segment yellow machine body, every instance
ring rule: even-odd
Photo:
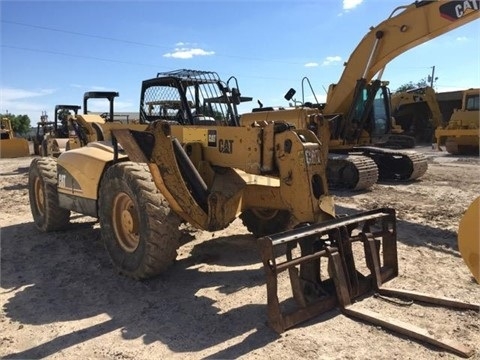
[[[464,261],[467,265],[472,274],[478,283],[480,284],[480,197],[477,197],[470,205],[460,221],[458,232],[458,244],[460,252]]]
[[[14,137],[14,133],[11,124],[10,119],[4,117],[1,121],[1,126],[0,153],[0,158],[13,158],[30,156],[29,144],[26,139]]]
[[[96,141],[102,141],[111,140],[111,134],[110,130],[127,127],[132,129],[141,130],[145,129],[147,125],[136,124],[132,123],[126,124],[119,122],[108,122],[99,115],[89,114],[79,114],[74,117],[69,117],[69,132],[70,136],[66,145],[66,149],[76,149],[86,145],[88,143]]]
[[[477,3],[468,1],[460,4],[454,1],[425,1],[397,7],[388,18],[369,30],[351,54],[338,83],[330,85],[327,94],[326,103],[317,107],[319,114],[329,120],[331,137],[329,144],[330,157],[328,166],[329,182],[332,187],[359,190],[371,187],[377,180],[390,181],[406,181],[418,179],[428,170],[427,158],[422,153],[397,150],[414,146],[414,139],[392,127],[390,96],[381,77],[388,63],[406,51],[479,18],[480,14]],[[242,114],[243,123],[268,119],[291,121],[298,128],[306,126],[322,138],[314,119],[307,113],[293,109],[277,110],[273,108],[260,108],[249,114]],[[395,148],[394,152],[384,147]],[[304,119],[299,118],[300,114],[305,115]],[[290,116],[287,111],[294,111]]]
[[[442,115],[439,104],[437,100],[435,90],[431,87],[427,87],[398,92],[391,94],[391,101],[392,113],[395,123],[404,133],[414,137],[417,143],[428,143],[432,144],[434,141],[434,132],[437,127],[442,126]]]
[[[462,97],[462,108],[454,111],[448,123],[445,127],[440,127],[436,129],[435,134],[437,141],[437,147],[441,150],[443,145],[449,153],[457,155],[463,155],[470,154],[479,155],[480,129],[480,88],[465,90]]]

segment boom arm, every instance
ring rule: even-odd
[[[368,32],[351,55],[346,65],[339,82],[330,88],[327,99],[327,103],[324,110],[326,114],[337,113],[347,113],[351,104],[357,79],[365,79],[368,83],[378,72],[380,78],[384,68],[390,61],[404,52],[412,48],[479,18],[480,14],[480,0],[467,0],[465,1],[419,1],[406,6],[397,7],[388,18]]]

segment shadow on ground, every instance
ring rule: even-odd
[[[24,324],[39,325],[65,321],[86,319],[101,314],[108,314],[111,320],[64,335],[20,353],[6,354],[5,359],[43,358],[71,346],[119,329],[126,340],[142,337],[146,345],[159,340],[176,353],[201,351],[255,329],[243,342],[213,357],[236,358],[274,340],[277,336],[266,324],[266,304],[247,304],[220,314],[213,300],[198,293],[203,288],[217,287],[219,292],[233,295],[244,287],[261,286],[262,292],[264,282],[263,269],[245,270],[236,269],[212,272],[202,272],[202,264],[224,264],[238,265],[259,263],[255,240],[249,235],[240,235],[213,239],[196,245],[189,258],[178,262],[166,273],[156,278],[141,282],[129,279],[115,273],[101,242],[99,229],[93,227],[93,223],[77,224],[69,232],[39,233],[31,223],[2,228],[2,287],[5,292],[18,291],[3,307],[9,320]]]
[[[74,345],[116,330],[121,330],[124,339],[135,339],[141,337],[146,344],[159,341],[176,353],[197,352],[225,342],[248,332],[252,332],[241,342],[213,355],[212,358],[237,358],[275,340],[279,336],[266,326],[266,302],[261,304],[245,304],[220,314],[214,300],[201,294],[203,288],[216,288],[219,293],[233,295],[244,288],[257,287],[266,293],[264,276],[255,241],[251,235],[245,234],[214,238],[195,245],[188,257],[175,263],[171,269],[159,277],[141,282],[126,278],[115,273],[100,239],[100,231],[95,223],[75,223],[69,231],[44,234],[37,231],[32,223],[21,224],[2,228],[1,280],[4,292],[18,291],[4,306],[5,315],[11,320],[23,324],[41,325],[56,322],[85,319],[101,314],[108,314],[110,320],[64,335],[20,353],[7,354],[4,359],[43,358]],[[427,226],[398,220],[399,241],[413,247],[426,246],[439,251],[451,251],[455,256],[459,256],[456,246],[456,234]],[[207,272],[203,269],[205,265],[226,266],[224,271]],[[347,214],[357,212],[351,209],[338,207],[337,212]],[[240,266],[260,264],[253,269],[239,269]],[[323,321],[332,314],[314,320]],[[432,239],[442,239],[437,245]],[[410,234],[404,237],[402,233]]]

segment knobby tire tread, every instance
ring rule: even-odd
[[[33,159],[30,166],[29,173],[29,180],[28,184],[30,205],[35,225],[41,230],[45,232],[55,231],[64,229],[68,226],[70,217],[70,211],[59,207],[57,187],[57,163],[56,159],[47,157]],[[41,179],[44,195],[44,201],[45,207],[43,216],[37,207],[35,189],[35,180],[37,177]]]
[[[180,232],[178,228],[181,220],[170,209],[169,204],[158,190],[152,180],[151,175],[146,165],[130,162],[123,162],[114,165],[107,170],[101,183],[99,201],[99,216],[103,239],[112,261],[119,271],[125,275],[137,279],[143,279],[155,276],[165,271],[175,260],[179,244]],[[130,191],[136,205],[141,210],[140,243],[134,255],[125,252],[117,242],[112,224],[112,206],[114,194],[118,190],[126,192]],[[131,259],[135,256],[135,260]]]

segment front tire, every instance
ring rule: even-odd
[[[36,158],[32,160],[29,170],[29,180],[28,182],[30,206],[34,222],[38,229],[45,232],[60,230],[64,229],[69,223],[70,211],[59,207],[57,187],[57,163],[56,159],[46,157],[42,158]]]
[[[288,228],[288,222],[290,215],[288,211],[284,210],[260,209],[251,209],[243,211],[240,217],[245,227],[257,238],[264,236],[269,235],[283,231]]]
[[[130,162],[123,162],[114,165],[107,170],[101,182],[99,201],[99,216],[101,232],[105,247],[114,265],[121,273],[136,279],[142,279],[154,276],[166,270],[174,261],[177,255],[176,251],[179,246],[179,239],[181,234],[178,228],[180,220],[176,214],[172,212],[166,200],[158,190],[153,182],[147,166]]]

